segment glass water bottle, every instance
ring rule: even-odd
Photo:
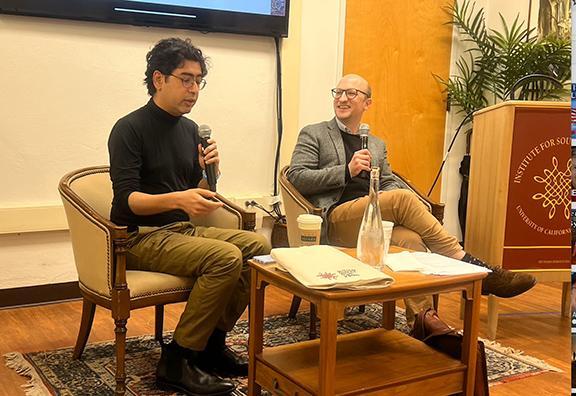
[[[375,167],[371,169],[370,176],[369,202],[365,209],[358,237],[357,246],[357,258],[364,263],[374,267],[380,270],[382,265],[382,261],[384,248],[384,236],[378,197],[379,185],[379,168]]]

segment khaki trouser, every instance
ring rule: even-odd
[[[224,331],[230,331],[244,311],[249,301],[250,289],[250,268],[245,261],[255,255],[268,254],[271,247],[264,237],[252,232],[211,227],[195,226],[189,222],[180,222],[161,227],[141,227],[140,231],[130,239],[127,257],[127,269],[146,270],[166,273],[178,276],[194,278],[195,282],[184,310],[174,333],[174,339],[180,346],[199,351],[205,348],[208,338],[216,327]]]
[[[394,222],[395,226],[391,237],[391,244],[417,251],[431,251],[445,256],[452,257],[463,250],[456,238],[448,233],[415,194],[408,190],[399,189],[379,192],[379,203],[383,220]],[[331,213],[329,219],[329,239],[331,243],[337,246],[356,247],[358,233],[366,206],[369,202],[369,197],[365,196],[337,206]],[[407,320],[410,325],[414,322],[414,314],[425,308],[432,307],[432,300],[430,296],[423,296],[405,299]]]

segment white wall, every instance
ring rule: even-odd
[[[0,279],[0,289],[14,288],[44,284],[63,283],[77,280],[77,275],[73,263],[73,257],[67,231],[54,231],[34,234],[20,234],[0,235],[0,249],[2,277]]]
[[[460,195],[461,177],[459,173],[460,162],[465,152],[466,144],[465,134],[466,128],[463,128],[448,158],[443,171],[441,200],[446,204],[445,210],[444,227],[452,234],[461,239],[461,232],[458,220],[458,200]],[[476,9],[484,7],[487,27],[502,31],[499,13],[503,16],[510,26],[515,18],[519,14],[519,20],[527,23],[528,17],[528,2],[524,0],[510,0],[506,1],[492,0],[476,0]],[[454,108],[447,116],[445,146],[446,151],[458,125],[462,120],[464,114],[457,114]],[[450,75],[456,74],[455,62],[462,53],[468,48],[466,43],[462,42],[460,36],[453,35]],[[538,18],[538,2],[533,0],[530,22],[531,27],[536,27]]]
[[[272,195],[274,151],[276,141],[275,110],[275,65],[274,44],[271,38],[222,34],[202,34],[197,32],[1,15],[0,23],[0,78],[3,94],[0,99],[0,182],[5,188],[0,190],[0,214],[10,212],[10,208],[58,206],[57,182],[64,173],[75,168],[108,162],[106,143],[110,129],[118,118],[144,104],[148,99],[142,80],[145,68],[145,54],[159,39],[172,36],[190,37],[211,59],[207,85],[190,117],[200,123],[209,124],[218,143],[222,159],[222,177],[219,181],[219,191],[231,197]],[[296,49],[301,57],[297,78],[290,83],[299,85],[297,111],[286,114],[299,127],[286,130],[288,145],[293,143],[302,123],[315,122],[330,116],[329,90],[340,75],[344,0],[324,0],[312,2],[295,0],[301,13],[296,15],[300,41]],[[0,267],[5,279],[10,279],[10,270],[25,263],[30,273],[45,274],[44,280],[36,279],[35,284],[49,283],[56,279],[50,265],[68,261],[68,275],[56,278],[62,282],[75,275],[67,233],[56,232],[46,240],[46,233],[36,233],[0,236]],[[18,261],[12,253],[18,248],[23,256]],[[320,100],[310,94],[319,92]],[[26,246],[34,247],[35,252],[30,251]],[[46,253],[38,255],[37,248]],[[13,272],[13,280],[20,276]]]
[[[309,124],[331,119],[334,115],[330,90],[336,85],[342,75],[343,63],[343,47],[345,23],[345,1],[322,0],[303,1],[301,58],[300,103],[299,123],[301,128]]]
[[[196,32],[11,16],[0,16],[0,51],[3,61],[0,65],[3,93],[0,97],[0,168],[2,172],[2,185],[12,187],[0,190],[0,207],[51,205],[60,203],[56,188],[59,178],[66,172],[74,168],[108,162],[106,143],[110,129],[118,118],[146,103],[148,99],[142,80],[145,67],[145,54],[157,40],[169,36],[190,37],[211,59],[207,86],[189,117],[212,126],[214,136],[220,144],[222,163],[221,191],[229,195],[268,194],[272,187],[272,167],[275,138],[274,112],[275,64],[273,40],[269,38],[218,34],[203,34]],[[256,173],[262,177],[248,179],[244,175]]]

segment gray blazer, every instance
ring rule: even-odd
[[[344,145],[336,120],[332,120],[306,126],[300,132],[292,157],[290,167],[287,173],[288,178],[298,191],[317,207],[322,208],[324,217],[329,208],[339,201],[345,187],[345,167],[347,166]],[[382,140],[373,135],[369,135],[368,148],[372,155],[373,165],[380,167],[380,190],[391,190],[404,187],[395,180],[388,162],[386,146]]]

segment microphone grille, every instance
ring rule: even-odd
[[[362,123],[359,128],[359,134],[362,135],[368,135],[370,128],[368,124],[364,123]]]
[[[210,138],[211,134],[211,128],[207,125],[203,124],[199,126],[199,131],[198,131],[200,138],[205,139]]]

